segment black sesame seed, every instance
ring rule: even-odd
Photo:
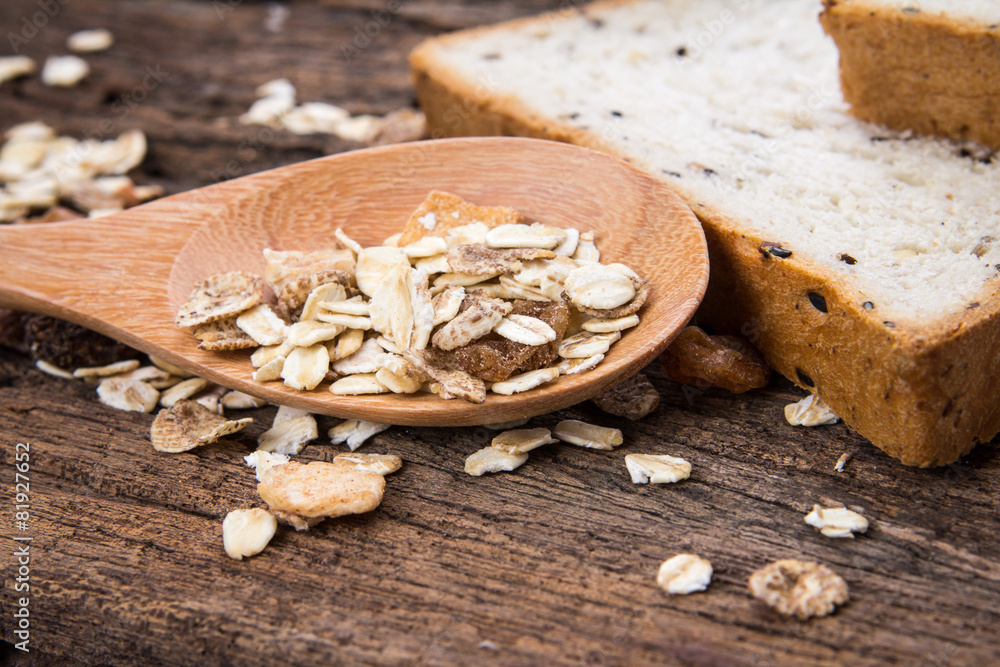
[[[620,118],[623,116],[622,112],[615,110],[613,110],[609,112],[614,117]]]
[[[661,170],[664,174],[677,178],[681,178],[682,176],[680,173],[666,170]]]
[[[769,249],[770,254],[775,257],[784,259],[792,256],[792,251],[779,247],[773,247]]]
[[[981,303],[977,302],[973,302],[968,305],[968,309],[974,309],[979,307]]]
[[[894,322],[889,321],[885,321],[883,322],[884,326],[885,326],[889,328],[894,328],[895,326]]]
[[[875,309],[875,305],[870,301],[866,301],[862,303],[862,308],[866,310],[873,310]]]
[[[577,112],[573,112],[567,117],[571,120],[575,120],[579,118],[580,114]]]
[[[589,19],[589,23],[595,30],[603,28],[605,22],[601,19],[595,18],[591,18],[593,19]]]
[[[687,54],[687,50],[685,47],[681,46],[681,47],[677,48],[675,52],[676,56],[682,58],[686,56]]]
[[[850,255],[845,253],[839,254],[839,259],[845,263],[852,266],[856,264],[857,260]]]
[[[706,176],[711,176],[718,175],[716,171],[710,168],[705,168],[704,167],[703,172]]]
[[[796,374],[800,382],[811,388],[815,386],[815,384],[812,378],[803,372],[800,368],[796,368]]]
[[[828,312],[825,297],[816,292],[809,292],[807,296],[812,306],[821,312],[825,313]]]

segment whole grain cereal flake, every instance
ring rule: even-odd
[[[168,453],[177,453],[187,451],[217,441],[220,437],[239,431],[252,422],[252,418],[229,420],[191,400],[178,400],[171,408],[160,411],[151,426],[151,441],[155,450]]]
[[[253,556],[263,551],[276,532],[277,522],[274,516],[265,510],[259,508],[234,510],[228,513],[223,522],[223,543],[227,555],[236,560],[241,560],[245,557]]]
[[[706,590],[711,581],[713,570],[711,563],[704,558],[691,554],[679,554],[661,563],[657,576],[657,584],[667,593],[673,595],[683,595]]]
[[[183,327],[192,327],[213,322],[236,315],[256,305],[263,296],[263,280],[259,277],[243,271],[232,271],[227,273],[217,274],[203,280],[196,284],[186,302],[180,307],[176,319],[176,325]]]
[[[314,461],[306,465],[291,461],[270,468],[264,472],[257,488],[258,492],[270,508],[298,528],[304,524],[293,521],[290,517],[298,517],[305,525],[326,518],[367,512],[376,508],[382,500],[385,483],[383,475],[349,466],[319,461]]]
[[[800,620],[832,614],[836,607],[847,602],[849,598],[848,587],[845,581],[826,566],[813,562],[786,559],[774,562],[754,572],[749,578],[748,587],[752,595],[783,615],[794,616]]]

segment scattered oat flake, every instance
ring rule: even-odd
[[[77,378],[84,378],[105,377],[123,374],[134,370],[139,367],[140,363],[139,359],[133,359],[113,363],[108,365],[97,367],[86,367],[78,368],[73,371],[73,376]]]
[[[185,380],[176,384],[161,393],[159,401],[162,406],[168,408],[172,407],[177,401],[191,398],[206,388],[210,383],[206,380],[198,377]]]
[[[817,504],[813,506],[812,511],[805,516],[805,522],[819,530],[825,536],[833,538],[854,538],[854,533],[865,533],[869,525],[867,520],[860,514],[846,508],[824,508]]]
[[[273,466],[288,463],[290,459],[288,455],[257,450],[244,457],[244,460],[247,465],[255,470],[257,480],[260,482],[265,471]]]
[[[55,87],[73,87],[89,74],[90,68],[86,61],[76,56],[69,55],[65,56],[49,56],[44,65],[41,74],[42,81],[45,85]]]
[[[667,593],[673,595],[683,595],[706,590],[710,583],[713,573],[712,564],[707,560],[694,554],[679,554],[661,563],[657,576],[657,584]]]
[[[109,48],[113,45],[114,39],[112,33],[105,29],[93,29],[91,30],[80,30],[68,36],[66,44],[69,50],[78,53],[91,53],[103,51]]]
[[[817,394],[811,394],[796,403],[786,405],[784,409],[785,419],[793,426],[804,426],[809,427],[834,424],[840,420]]]
[[[492,438],[491,447],[504,453],[513,455],[526,453],[546,444],[557,442],[551,435],[550,430],[545,428],[535,428],[531,429],[517,429],[505,431]]]
[[[263,296],[263,282],[259,277],[243,271],[234,271],[226,273],[217,274],[197,283],[188,298],[188,302],[181,306],[176,319],[177,326],[191,327],[216,321],[236,315],[256,305]]]
[[[245,557],[253,556],[263,551],[276,532],[277,522],[274,516],[265,510],[259,508],[234,510],[228,513],[223,522],[223,544],[227,555],[236,560],[241,560]]]
[[[345,444],[353,452],[371,437],[388,429],[390,425],[360,420],[347,420],[329,430],[328,434],[332,444]]]
[[[154,448],[160,452],[175,453],[187,451],[203,445],[215,442],[221,437],[238,431],[253,422],[252,418],[229,420],[191,400],[180,400],[170,408],[159,411],[151,427],[151,441]]]
[[[490,446],[482,449],[470,455],[465,461],[465,472],[474,476],[481,476],[487,473],[494,473],[504,471],[512,471],[527,461],[529,457],[528,453],[511,454],[501,451]]]
[[[155,408],[159,399],[159,391],[140,380],[115,377],[109,377],[102,380],[98,386],[97,391],[100,401],[106,405],[120,410],[150,413]]]
[[[285,405],[279,405],[273,418],[272,422],[272,426],[276,426],[285,422],[294,420],[303,417],[311,415],[311,413],[307,410]]]
[[[34,365],[41,371],[52,376],[64,379],[76,379],[74,374],[53,364],[42,359],[37,359]]]
[[[350,115],[347,110],[335,105],[319,102],[309,102],[290,109],[280,117],[281,124],[290,131],[300,135],[321,133],[326,134],[333,134],[338,125]]]
[[[16,55],[10,56],[0,57],[0,84],[33,73],[37,67],[35,62],[26,56]]]
[[[214,384],[198,395],[194,397],[194,401],[198,404],[215,413],[221,415],[223,414],[223,409],[219,401],[228,390],[224,387]]]
[[[285,464],[274,466],[263,473],[263,478],[256,489],[272,510],[287,513],[307,520],[361,513],[375,509],[381,502],[385,484],[384,477],[380,474],[357,469],[353,467],[318,461],[303,465],[293,461]]]
[[[250,395],[245,393],[233,390],[223,395],[220,401],[221,405],[227,409],[252,409],[264,407],[267,403],[267,401]]]
[[[752,595],[783,615],[794,616],[800,620],[828,615],[849,599],[848,587],[845,581],[826,566],[813,562],[785,559],[770,564],[754,572],[749,579],[748,586]]]
[[[845,466],[847,462],[849,462],[852,457],[851,453],[846,452],[841,454],[836,463],[833,469],[837,472],[843,472]]]
[[[634,484],[655,483],[674,483],[688,478],[692,469],[691,464],[684,459],[667,455],[630,454],[625,457],[625,463]]]
[[[258,438],[258,450],[276,454],[298,455],[310,441],[315,440],[318,436],[318,428],[315,418],[310,413],[273,424],[271,428],[263,433]]]
[[[377,473],[384,476],[390,474],[399,470],[402,465],[402,461],[400,457],[395,455],[381,454],[339,454],[334,457],[334,464],[348,465],[360,470]]]
[[[563,420],[558,423],[553,431],[553,436],[564,442],[587,448],[606,450],[610,450],[623,443],[623,437],[620,430],[587,423],[579,420]]]

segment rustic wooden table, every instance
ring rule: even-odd
[[[258,422],[235,438],[239,445],[215,445],[182,455],[160,455],[149,446],[150,415],[114,411],[98,402],[92,386],[46,377],[17,353],[0,351],[0,480],[2,512],[2,639],[16,642],[13,491],[15,442],[31,444],[30,654],[2,645],[0,659],[18,664],[427,664],[956,665],[1000,663],[1000,462],[995,441],[943,470],[917,470],[900,466],[842,425],[806,430],[785,425],[781,409],[801,393],[783,380],[748,395],[686,390],[648,369],[663,398],[660,408],[639,423],[623,423],[586,404],[534,420],[539,426],[574,417],[623,428],[627,445],[610,454],[557,445],[537,452],[518,472],[473,479],[463,473],[463,460],[492,437],[486,429],[391,428],[365,445],[365,451],[397,453],[406,465],[388,480],[384,505],[368,515],[329,521],[304,534],[283,529],[262,555],[241,563],[230,560],[221,549],[221,520],[231,508],[260,505],[253,478],[240,459],[271,419],[273,407],[251,412]],[[94,72],[78,89],[48,89],[35,77],[0,85],[0,130],[27,119],[43,119],[65,134],[111,137],[134,126],[147,132],[151,150],[136,178],[173,192],[357,146],[328,136],[298,136],[233,122],[252,102],[254,86],[282,75],[296,83],[301,101],[328,100],[360,112],[384,113],[413,103],[405,55],[424,36],[567,5],[557,0],[506,0],[502,2],[334,0],[282,4],[231,0],[138,0],[133,2],[6,0],[0,5],[1,53],[14,46],[38,60],[64,49],[65,36],[81,28],[108,27],[118,40],[112,50],[88,57]],[[852,600],[834,616],[803,623],[782,618],[748,596],[745,581],[752,570],[784,556],[826,562],[849,582]],[[715,581],[706,593],[668,599],[653,581],[660,561],[682,550],[702,554],[715,565]],[[692,479],[674,486],[633,486],[622,465],[625,452],[671,453],[693,462]],[[801,520],[814,502],[839,502],[862,509],[873,522],[868,534],[852,541],[825,539]],[[331,459],[337,448],[314,443],[303,459]],[[842,474],[832,468],[844,451],[854,455]],[[322,418],[321,433],[336,422]]]

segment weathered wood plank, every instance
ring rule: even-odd
[[[0,351],[0,488],[11,489],[14,442],[32,442],[32,654],[0,653],[20,664],[469,664],[593,664],[764,665],[989,664],[1000,661],[1000,460],[995,443],[982,446],[958,465],[931,471],[903,468],[841,425],[808,430],[786,426],[780,411],[801,394],[784,381],[744,396],[680,388],[650,369],[664,401],[647,420],[624,424],[585,405],[533,420],[544,427],[572,417],[623,428],[627,444],[617,452],[593,452],[562,445],[542,448],[516,473],[479,478],[464,475],[463,459],[493,437],[486,429],[393,428],[375,437],[364,450],[399,454],[406,463],[388,482],[384,505],[369,515],[326,522],[305,534],[283,527],[265,553],[238,564],[221,547],[221,519],[234,507],[260,505],[253,475],[240,461],[270,421],[274,408],[249,411],[259,422],[221,444],[174,456],[153,452],[147,438],[152,416],[118,412],[98,403],[92,386],[49,378],[14,353]],[[426,35],[566,5],[556,0],[403,2],[403,9],[348,63],[340,52],[386,3],[379,0],[293,2],[281,32],[264,28],[270,2],[225,3],[153,0],[125,3],[69,2],[22,49],[37,59],[63,50],[64,36],[82,27],[109,26],[118,38],[113,50],[88,57],[95,73],[74,91],[46,89],[34,78],[0,85],[0,128],[38,117],[75,136],[140,127],[150,136],[150,155],[137,176],[176,191],[356,146],[327,136],[301,137],[233,122],[253,101],[253,86],[281,75],[293,79],[303,101],[324,99],[360,112],[382,113],[413,103],[404,54]],[[782,556],[824,561],[848,579],[853,601],[831,618],[802,623],[781,618],[747,596],[744,585],[751,570]],[[669,599],[654,586],[658,562],[679,551],[697,552],[714,561],[716,580],[707,593]],[[873,527],[856,541],[825,539],[801,520],[814,502],[842,502],[863,508]],[[691,479],[674,487],[631,485],[623,455],[640,451],[684,456],[695,465]],[[0,637],[11,640],[12,568],[9,548],[2,558]],[[0,5],[3,34],[39,9],[35,0],[14,0]],[[315,443],[302,454],[305,459],[330,459],[339,448]],[[13,535],[9,496],[2,498],[2,536]],[[169,74],[143,90],[149,66]],[[843,474],[832,469],[842,451],[854,454]],[[321,433],[336,422],[320,418]]]
[[[491,437],[486,429],[389,429],[365,449],[398,453],[407,465],[389,480],[385,503],[371,515],[328,522],[303,535],[284,528],[265,553],[242,564],[228,560],[220,546],[221,517],[234,507],[259,505],[252,473],[240,463],[274,408],[252,411],[263,421],[228,443],[173,457],[153,452],[145,437],[151,417],[117,412],[96,403],[83,383],[66,384],[26,370],[24,380],[0,390],[0,431],[33,442],[32,477],[40,502],[34,514],[38,570],[38,635],[57,655],[85,644],[98,663],[171,645],[174,637],[186,637],[164,664],[185,664],[195,659],[261,664],[277,652],[302,665],[339,657],[363,662],[458,661],[471,650],[504,662],[559,656],[569,663],[598,659],[613,664],[656,661],[660,652],[701,663],[756,664],[791,662],[876,664],[943,654],[953,661],[996,658],[996,648],[982,644],[1000,610],[1000,548],[981,531],[997,528],[990,504],[965,505],[969,485],[940,476],[941,492],[915,509],[904,491],[888,495],[878,481],[886,475],[914,489],[928,472],[902,468],[837,426],[826,429],[857,451],[845,474],[832,472],[833,452],[812,456],[805,447],[824,439],[818,429],[803,435],[775,422],[768,455],[743,462],[729,453],[760,437],[746,420],[760,411],[777,411],[796,391],[783,385],[747,398],[747,409],[731,411],[732,397],[710,390],[690,409],[670,405],[684,399],[680,388],[653,374],[667,404],[642,423],[625,425],[627,447],[611,454],[561,446],[543,449],[514,474],[472,479],[462,472],[464,457]],[[826,561],[850,581],[854,600],[835,617],[806,624],[781,619],[745,595],[745,579],[753,568],[785,555]],[[679,599],[666,599],[652,581],[660,560],[683,549],[711,557],[718,571],[710,593]],[[860,505],[874,521],[869,535],[853,541],[829,541],[801,522],[812,501],[825,498]],[[623,468],[624,451],[671,452],[695,463],[693,479],[675,487],[633,487]],[[995,455],[959,473],[996,496]],[[535,420],[544,426],[566,416],[612,422],[586,406]],[[101,618],[101,637],[81,635],[66,625]],[[949,514],[948,535],[927,527],[927,515]],[[335,447],[312,445],[303,458],[332,458]],[[4,447],[3,473],[10,471],[10,448]],[[20,364],[8,354],[3,369]],[[486,640],[498,649],[477,649]]]

